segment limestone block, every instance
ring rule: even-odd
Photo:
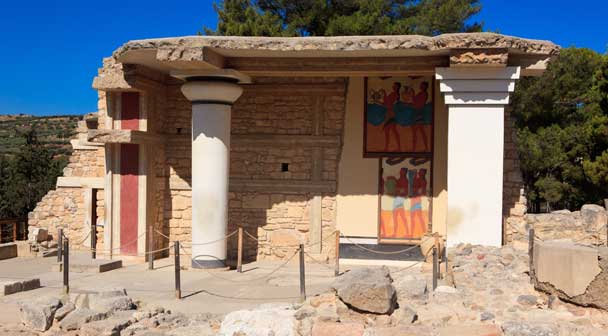
[[[602,207],[598,205],[592,204],[583,205],[580,212],[584,227],[587,232],[595,233],[602,228],[608,223],[608,216],[606,210]]]
[[[364,268],[352,270],[344,274],[334,281],[332,287],[343,302],[359,310],[379,314],[391,314],[395,308],[397,299],[395,290],[387,267],[383,266],[382,268]]]
[[[242,206],[245,209],[266,209],[270,208],[270,200],[269,195],[247,194],[248,195],[243,195]]]
[[[565,242],[549,241],[535,243],[534,248],[534,256],[533,260],[535,276],[537,281],[549,283],[569,296],[576,296],[584,293],[591,282],[601,271],[598,265],[598,255],[596,249]]]
[[[43,332],[50,328],[55,312],[62,305],[59,299],[52,297],[45,297],[37,300],[20,303],[21,321],[29,328]]]

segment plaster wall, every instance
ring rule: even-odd
[[[378,234],[378,211],[379,205],[378,192],[379,158],[363,158],[363,148],[364,104],[365,100],[364,81],[363,77],[350,77],[346,100],[346,111],[342,154],[340,158],[338,173],[337,214],[337,227],[344,235],[354,237],[376,238]],[[446,231],[447,194],[447,108],[443,102],[443,98],[438,89],[437,81],[434,89],[435,119],[433,169],[432,230],[443,235]]]

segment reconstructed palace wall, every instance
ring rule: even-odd
[[[90,220],[96,217],[98,243],[103,244],[103,229],[105,212],[104,207],[104,190],[91,185],[80,185],[89,182],[95,185],[95,180],[104,176],[105,172],[105,163],[104,148],[97,146],[83,146],[77,144],[77,139],[85,135],[88,128],[87,123],[96,124],[96,114],[85,116],[85,120],[79,122],[77,130],[77,138],[73,142],[73,152],[69,158],[69,162],[63,171],[63,175],[58,182],[57,188],[48,192],[37,205],[35,209],[29,213],[28,226],[46,228],[52,237],[56,238],[58,228],[63,228],[64,235],[68,236],[77,245],[84,247],[90,246]]]
[[[334,251],[333,231],[338,228],[346,235],[373,237],[377,235],[378,198],[377,193],[378,159],[362,159],[362,150],[363,104],[363,78],[256,78],[253,85],[244,85],[244,92],[233,107],[230,167],[229,220],[228,233],[241,226],[255,239],[245,235],[245,257],[249,259],[282,259],[299,243],[313,244],[322,239],[322,250],[314,249],[317,258],[332,258]],[[146,226],[152,226],[164,235],[155,234],[154,249],[166,247],[170,241],[179,240],[188,244],[191,240],[192,203],[190,186],[191,172],[191,104],[181,93],[179,81],[171,80],[151,92],[142,92],[144,106],[139,128],[163,139],[163,144],[150,144],[145,147],[150,161],[148,176],[148,207],[153,214],[147,216]],[[98,244],[103,244],[106,195],[99,183],[106,174],[104,147],[85,145],[87,128],[120,129],[120,121],[109,117],[108,105],[114,103],[119,92],[99,92],[97,123],[93,126],[83,122],[79,130],[79,141],[64,172],[65,179],[95,180],[97,224]],[[65,227],[67,235],[88,245],[86,221],[88,205],[86,199],[91,186],[67,184],[48,193],[30,215],[29,225],[48,228],[52,235],[58,226]],[[444,235],[447,209],[447,110],[438,89],[435,93],[435,114],[433,191],[433,231]],[[506,222],[525,212],[525,199],[520,197],[521,182],[512,123],[507,109],[506,113],[503,206]],[[229,258],[236,255],[236,235],[229,240]],[[507,223],[505,231],[507,238],[510,234]]]
[[[327,258],[333,255],[334,246],[333,233],[335,229],[335,192],[342,131],[343,127],[346,81],[341,79],[256,78],[255,84],[244,86],[244,93],[233,106],[230,162],[229,217],[228,232],[232,232],[240,226],[258,241],[246,235],[244,239],[246,259],[282,259],[300,243],[311,244],[319,238],[324,241],[322,250],[316,252],[318,258]],[[172,240],[190,241],[192,204],[190,187],[191,169],[191,104],[181,95],[180,82],[167,87],[167,105],[162,124],[167,137],[166,166],[168,185],[164,198],[164,220],[165,234]],[[236,256],[236,235],[229,240],[229,257]],[[321,232],[316,232],[315,224],[320,227]]]

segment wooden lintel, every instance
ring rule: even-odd
[[[240,134],[233,134],[231,137],[231,145],[236,147],[257,146],[278,146],[276,147],[287,146],[314,147],[331,148],[338,148],[341,144],[341,136],[324,136],[302,135],[297,135],[271,134],[267,135],[261,134],[250,135]],[[184,134],[178,135],[174,134],[172,135],[167,135],[165,139],[169,142],[185,143],[184,142],[190,143],[192,140],[190,134]]]
[[[411,75],[434,73],[436,67],[442,67],[449,66],[449,56],[412,56],[410,57],[367,57],[323,58],[282,58],[236,57],[226,58],[226,67],[234,69],[252,76],[349,76],[392,75],[398,74]]]
[[[211,48],[209,47],[203,47],[202,53],[203,61],[216,68],[220,69],[225,67],[226,61],[223,55],[218,54],[218,53]]]
[[[276,84],[249,84],[244,86],[244,95],[271,94],[285,93],[291,96],[297,96],[302,95],[329,96],[344,95],[346,90],[346,85],[343,83],[317,83],[313,84],[307,83],[278,83]]]
[[[62,176],[57,178],[57,182],[56,183],[57,187],[72,188],[87,188],[104,189],[105,185],[103,177],[66,177]]]
[[[154,135],[144,131],[130,130],[113,130],[97,129],[87,131],[87,141],[94,143],[112,143],[135,144],[146,144],[153,143],[157,144],[162,143],[166,140],[163,135]]]
[[[250,192],[254,191],[263,192],[300,192],[323,193],[331,193],[336,191],[336,183],[332,181],[321,181],[291,180],[265,179],[257,180],[230,178],[229,181],[229,191],[234,192]],[[169,186],[171,190],[191,190],[191,185],[189,181],[180,179],[169,179]]]

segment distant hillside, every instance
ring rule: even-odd
[[[36,129],[39,141],[53,151],[55,155],[63,156],[71,153],[70,139],[76,134],[77,123],[83,116],[71,115],[49,116],[35,116],[22,114],[20,115],[0,115],[0,155],[10,155],[16,153],[21,145],[24,144],[24,138],[18,135],[21,132],[32,127]]]

